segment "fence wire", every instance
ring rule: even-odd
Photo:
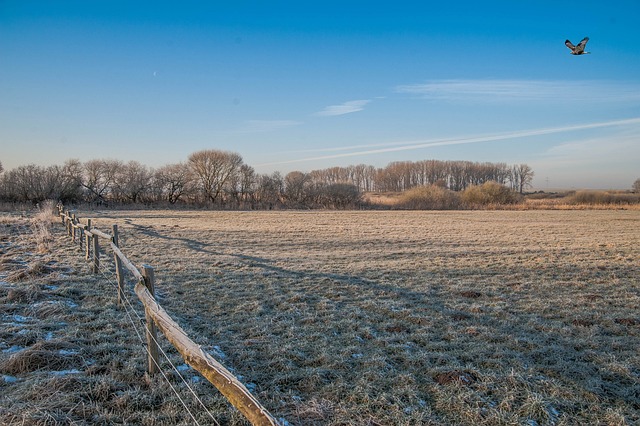
[[[200,424],[185,402],[171,382],[161,365],[154,358],[150,356],[150,350],[142,335],[147,333],[145,329],[141,335],[132,314],[138,319],[139,324],[143,324],[146,320],[137,312],[130,300],[126,291],[122,295],[125,302],[122,305],[133,328],[148,356],[154,363],[193,421],[199,426]],[[156,338],[150,335],[164,357],[168,362],[173,370],[182,381],[197,402],[205,411],[212,420],[216,426],[220,426],[220,424],[203,402],[182,374],[173,363]],[[115,271],[107,267],[103,261],[109,257],[100,255],[98,270],[107,283],[113,286],[117,295],[118,289],[118,283],[114,276]],[[113,262],[109,262],[110,267]]]

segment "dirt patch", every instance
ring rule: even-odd
[[[572,322],[573,325],[581,327],[590,327],[594,325],[594,321],[587,319],[574,319]]]
[[[464,313],[455,313],[451,315],[451,318],[455,321],[462,321],[469,320],[471,317],[471,315]]]
[[[582,297],[588,301],[593,302],[598,301],[603,299],[603,296],[598,294],[587,294]]]
[[[631,326],[635,326],[640,325],[640,320],[636,318],[616,318],[615,317],[614,322],[621,325]]]
[[[463,291],[459,293],[462,297],[474,299],[480,298],[482,295],[482,293],[475,291]]]
[[[448,385],[453,384],[470,385],[474,383],[478,380],[477,376],[473,372],[467,371],[451,370],[453,371],[442,372],[437,374],[433,376],[434,381],[440,385]]]

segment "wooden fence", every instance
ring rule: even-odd
[[[153,267],[144,264],[140,270],[123,254],[118,245],[118,226],[113,224],[111,235],[92,227],[92,219],[86,219],[87,224],[82,224],[76,215],[58,206],[62,224],[66,226],[68,235],[85,253],[86,260],[91,261],[93,273],[98,273],[100,264],[100,239],[103,239],[113,252],[118,286],[118,301],[122,306],[125,295],[124,269],[129,270],[137,280],[133,289],[145,308],[146,324],[146,334],[148,349],[148,373],[152,375],[158,372],[158,350],[156,334],[158,328],[182,356],[187,364],[199,372],[210,382],[254,425],[279,425],[275,419],[256,399],[236,377],[192,340],[158,303],[154,296],[155,275]]]

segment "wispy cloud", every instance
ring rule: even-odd
[[[589,138],[572,140],[561,143],[551,147],[545,152],[527,161],[540,177],[536,185],[543,185],[542,178],[552,176],[551,185],[557,187],[586,187],[607,189],[621,187],[621,182],[626,182],[628,186],[637,176],[637,161],[640,156],[640,145],[637,141],[640,136],[640,126],[631,127],[629,126]],[[545,183],[549,187],[549,180]]]
[[[608,101],[612,102],[635,101],[640,101],[640,85],[633,83],[602,81],[524,80],[497,80],[435,80],[420,84],[402,85],[396,87],[395,92],[411,94],[432,100],[441,100],[455,102],[475,102],[480,101],[487,102],[526,101],[545,101],[552,100],[560,102],[583,101]]]
[[[637,143],[640,136],[640,128],[634,128],[626,131],[619,131],[613,139],[610,134],[593,138],[571,141],[559,144],[549,148],[543,155],[545,161],[552,160],[570,162],[579,162],[590,161],[594,163],[602,163],[608,160],[624,158],[629,159],[637,159],[640,155],[640,144]]]
[[[302,124],[301,122],[290,120],[248,120],[244,122],[244,127],[238,132],[243,133],[263,133],[275,131],[294,126]]]
[[[470,144],[489,142],[535,136],[567,132],[590,129],[640,124],[640,117],[628,119],[608,121],[559,127],[535,129],[488,135],[461,138],[437,139],[417,141],[394,142],[386,144],[379,144],[367,146],[362,144],[360,148],[377,148],[322,156],[309,157],[297,159],[261,164],[258,166],[266,166],[323,160],[356,156],[393,152],[415,150],[439,146]]]
[[[328,106],[322,110],[314,114],[318,116],[335,116],[347,114],[357,112],[363,110],[366,105],[372,101],[370,100],[352,100],[339,105],[334,105]]]

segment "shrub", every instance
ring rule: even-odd
[[[326,208],[344,209],[356,206],[361,200],[362,196],[359,190],[355,185],[344,183],[336,183],[318,189],[318,198],[322,206]]]
[[[38,248],[38,253],[46,253],[50,252],[49,246],[52,239],[50,229],[53,222],[57,220],[56,213],[56,203],[51,200],[46,200],[38,205],[38,212],[31,221],[32,232]]]
[[[460,208],[461,203],[459,195],[457,193],[435,185],[429,186],[419,186],[406,191],[402,194],[398,203],[398,208],[420,210],[450,210]]]
[[[521,195],[505,186],[493,181],[490,181],[478,186],[471,186],[464,190],[461,196],[462,200],[468,207],[496,205],[514,204],[519,202],[523,199]]]
[[[574,204],[602,205],[611,204],[635,204],[640,203],[640,194],[624,193],[620,193],[605,191],[584,190],[582,191],[578,191],[570,198],[569,203]]]

